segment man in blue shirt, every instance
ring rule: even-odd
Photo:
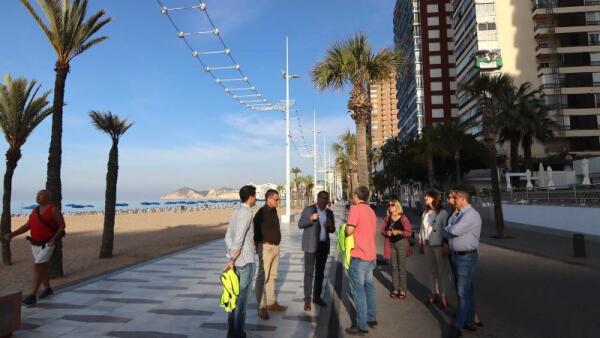
[[[470,330],[474,330],[475,306],[473,279],[475,272],[478,259],[478,247],[481,230],[481,218],[479,214],[470,204],[470,196],[466,191],[456,190],[454,193],[455,201],[455,205],[458,211],[450,220],[444,231],[444,235],[449,241],[451,267],[454,275],[458,300],[458,308],[449,330],[449,337],[453,338],[461,336],[463,328]]]

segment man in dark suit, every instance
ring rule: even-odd
[[[317,203],[305,208],[299,220],[298,227],[303,230],[302,249],[305,254],[304,297],[305,302],[304,311],[311,311],[311,292],[312,294],[312,302],[323,307],[327,304],[322,300],[321,295],[325,266],[330,250],[330,244],[329,233],[335,232],[334,213],[327,207],[329,202],[329,193],[325,191],[320,191],[317,196]],[[313,278],[314,280],[314,289],[313,286]]]

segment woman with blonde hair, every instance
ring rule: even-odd
[[[422,217],[421,226],[419,232],[419,250],[421,254],[425,254],[428,267],[430,271],[430,288],[431,292],[426,301],[429,304],[433,304],[439,301],[440,305],[444,308],[448,306],[448,300],[447,295],[449,279],[449,265],[447,257],[444,254],[444,250],[442,246],[443,237],[443,233],[448,216],[445,209],[441,208],[440,201],[441,194],[436,191],[427,191],[424,196],[424,200],[426,207]]]
[[[389,296],[392,298],[397,298],[402,300],[406,298],[407,290],[406,264],[407,258],[412,255],[412,250],[409,241],[412,231],[409,219],[404,213],[400,202],[396,199],[390,199],[388,203],[388,213],[382,222],[381,233],[385,238],[384,251],[384,258],[390,259],[392,274],[393,289]]]

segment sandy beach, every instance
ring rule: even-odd
[[[98,259],[102,235],[103,215],[88,215],[66,216],[67,234],[64,240],[64,263],[65,277],[53,280],[51,283],[55,286],[80,279],[171,252],[186,247],[223,236],[226,231],[228,220],[234,209],[214,209],[193,212],[177,213],[167,212],[118,215],[116,219],[114,251],[114,257],[107,259]],[[0,266],[0,290],[23,290],[25,294],[31,292],[32,260],[30,244],[24,239],[25,234],[12,240],[13,266]],[[19,217],[12,220],[12,229],[16,229],[24,223],[27,218]]]

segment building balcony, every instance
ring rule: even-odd
[[[549,9],[551,8],[553,14],[572,13],[576,12],[589,11],[596,11],[595,7],[600,7],[600,0],[535,0],[532,3],[532,14],[534,18],[539,17],[545,16],[549,14]]]

